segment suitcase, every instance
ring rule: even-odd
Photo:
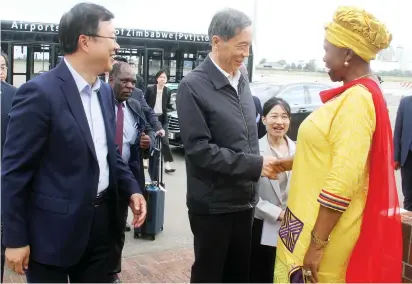
[[[152,240],[155,240],[157,234],[161,231],[163,231],[165,202],[165,191],[161,190],[160,187],[166,188],[163,179],[163,158],[161,154],[161,137],[157,136],[156,139],[156,146],[154,150],[151,154],[148,171],[151,178],[145,182],[145,188],[143,194],[147,203],[147,215],[144,224],[139,228],[134,228],[134,238],[148,238]]]

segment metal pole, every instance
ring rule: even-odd
[[[258,61],[257,54],[258,54],[257,51],[258,50],[257,45],[257,18],[258,4],[258,0],[253,0],[253,7],[252,22],[253,26],[252,27],[253,33],[252,46],[253,58],[253,62],[252,71],[253,69],[252,76],[252,81],[254,81],[253,78],[256,78],[256,65]]]

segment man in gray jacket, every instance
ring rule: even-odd
[[[256,111],[247,78],[239,69],[248,55],[252,39],[251,20],[242,12],[230,8],[216,14],[213,18],[208,32],[212,47],[212,51],[202,64],[190,73],[182,80],[177,93],[177,109],[186,158],[187,180],[187,203],[191,228],[194,236],[195,261],[192,267],[191,282],[203,282],[216,283],[229,282],[236,283],[249,281],[249,264],[253,210],[258,200],[256,192],[258,179],[263,175],[274,179],[276,175],[273,168],[274,157],[260,157],[256,121]]]

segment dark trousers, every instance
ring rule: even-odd
[[[407,159],[403,167],[401,167],[402,186],[402,190],[404,198],[404,209],[410,211],[412,211],[412,151],[410,151],[408,155]]]
[[[125,231],[128,214],[128,205],[125,200],[121,199],[119,201],[118,208],[119,212],[118,213],[119,216],[123,216],[122,225],[122,234],[117,237],[114,241],[114,245],[109,259],[109,274],[111,278],[116,274],[121,272],[121,268],[122,252],[124,246],[125,240]]]
[[[160,120],[158,121],[162,123],[162,126],[165,131],[165,135],[166,136],[162,137],[162,148],[161,152],[165,162],[173,162],[173,158],[171,150],[169,143],[168,132],[168,120],[166,116],[166,118],[162,115],[161,115],[157,118]]]
[[[273,283],[274,277],[274,269],[276,253],[276,247],[261,245],[261,241],[263,225],[263,220],[257,219],[255,218],[253,223],[252,232],[251,259],[250,257],[250,283]]]
[[[194,246],[195,260],[192,266],[190,283],[249,283],[249,265],[252,229],[253,209],[249,209],[244,211],[224,214],[206,215],[200,215],[189,212],[190,225],[194,236]]]
[[[109,213],[107,201],[105,201],[95,208],[94,217],[88,244],[85,252],[77,264],[69,267],[60,267],[42,264],[30,258],[28,270],[26,274],[28,283],[70,283],[97,283],[106,283],[110,281],[107,273],[103,273],[104,271],[108,271],[108,257],[111,249],[109,231]]]

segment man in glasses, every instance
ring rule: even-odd
[[[17,92],[13,102],[4,150],[2,174],[3,243],[6,248],[6,262],[11,269],[20,274],[26,273],[28,283],[106,283],[110,281],[108,274],[108,258],[114,242],[124,225],[117,218],[118,194],[128,200],[134,215],[133,225],[137,227],[143,223],[146,215],[146,204],[138,184],[115,144],[115,108],[111,86],[98,79],[99,74],[111,71],[116,51],[119,47],[116,41],[112,13],[102,6],[89,3],[79,3],[62,16],[59,27],[59,41],[64,57],[62,62],[55,68],[22,85]]]

